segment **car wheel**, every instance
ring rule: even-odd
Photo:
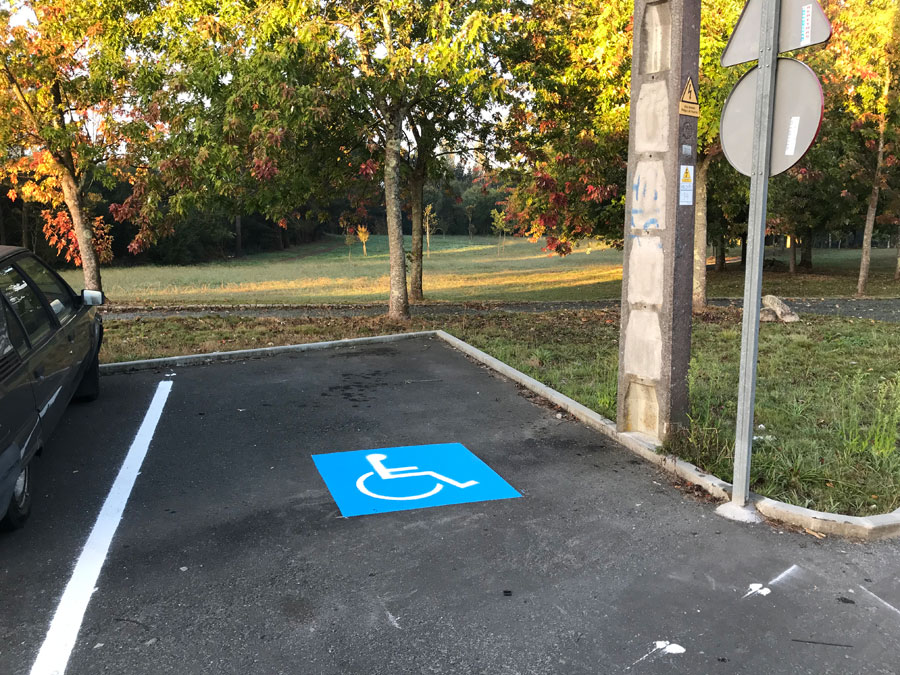
[[[84,374],[74,397],[77,401],[93,401],[97,399],[99,395],[100,382],[99,363],[99,354],[94,357],[94,359]]]
[[[26,465],[20,473],[15,483],[14,490],[6,514],[0,522],[0,528],[7,531],[17,529],[22,527],[30,514],[31,509],[30,466]]]

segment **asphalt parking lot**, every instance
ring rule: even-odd
[[[269,358],[106,376],[97,403],[72,406],[36,467],[34,515],[24,530],[0,537],[0,673],[43,675],[43,662],[72,674],[250,673],[321,674],[490,673],[897,673],[900,654],[900,544],[820,539],[767,524],[749,526],[722,520],[709,505],[672,486],[667,477],[599,434],[520,394],[515,385],[474,364],[436,338],[419,338],[394,343],[293,354]],[[347,485],[363,485],[396,511],[344,518],[312,455],[377,450],[348,456]],[[485,492],[480,500],[411,509],[409,497],[438,489],[445,500],[462,500],[479,459],[481,489],[497,477],[513,491]],[[109,494],[126,456],[143,438],[147,449],[127,493]],[[456,465],[431,465],[434,449],[397,451],[398,447],[459,443],[467,450]],[[112,542],[81,555],[95,522]],[[57,632],[81,619],[71,651]],[[96,584],[80,572],[83,559],[98,565]],[[120,521],[100,515],[118,500],[124,509]],[[65,600],[84,598],[83,620]],[[150,429],[146,420],[155,399],[159,415]]]

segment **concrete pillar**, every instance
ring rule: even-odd
[[[631,90],[631,102],[619,367],[617,425],[620,431],[638,431],[663,440],[675,425],[685,422],[688,408],[687,376],[690,357],[693,227],[698,104],[697,97],[699,50],[700,0],[636,0]]]

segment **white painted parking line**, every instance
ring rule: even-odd
[[[892,605],[868,589],[859,584],[860,589],[877,601],[886,608],[899,615],[900,615],[900,609]]]
[[[159,384],[147,412],[108,495],[66,587],[52,621],[47,635],[31,671],[31,675],[62,675],[65,670],[85,613],[113,538],[156,429],[172,386],[172,381],[164,381]]]

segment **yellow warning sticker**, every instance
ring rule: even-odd
[[[691,77],[689,76],[685,85],[679,104],[679,113],[683,115],[698,117],[700,116],[700,110],[699,103],[695,87]]]
[[[681,165],[680,169],[681,179],[679,187],[679,206],[693,206],[694,184],[694,166],[688,165]]]

